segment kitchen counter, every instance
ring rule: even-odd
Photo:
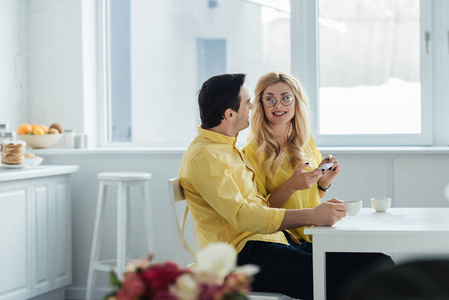
[[[0,182],[15,180],[27,179],[36,178],[66,174],[74,173],[74,172],[78,171],[79,167],[74,165],[38,165],[40,166],[27,167],[20,169],[8,169],[0,166]]]
[[[16,169],[0,167],[0,204],[2,208],[0,212],[0,235],[2,242],[2,254],[0,258],[0,278],[4,279],[1,284],[0,293],[0,300],[33,299],[65,299],[54,295],[63,295],[64,289],[72,283],[71,210],[71,194],[70,189],[71,175],[80,168],[76,165],[41,165]],[[13,270],[14,276],[10,276]]]

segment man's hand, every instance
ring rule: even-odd
[[[310,225],[321,226],[331,226],[341,219],[346,216],[344,202],[341,201],[335,198],[333,198],[313,208],[309,209],[287,209],[285,212],[284,218],[278,230],[282,230],[286,229],[297,228]]]
[[[308,172],[304,172],[303,169],[309,165],[305,163],[304,163],[299,166],[288,180],[288,183],[290,187],[293,191],[301,190],[305,190],[311,188],[323,175],[324,171],[320,170],[316,170]]]
[[[331,226],[341,219],[346,216],[344,202],[334,198],[324,202],[312,209],[313,213],[312,221],[313,225],[320,226]]]

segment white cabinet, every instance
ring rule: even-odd
[[[31,252],[30,241],[30,236],[31,228],[30,219],[29,182],[19,181],[20,182],[0,183],[0,267],[0,299],[25,299],[31,296],[31,261],[30,256]]]
[[[32,260],[34,263],[32,266],[32,277],[33,295],[40,294],[50,291],[52,286],[51,270],[52,252],[51,234],[52,226],[52,200],[51,189],[52,181],[47,178],[31,180],[31,200],[30,204],[31,208],[31,214],[30,218],[32,231],[31,235],[31,250]]]
[[[53,241],[54,255],[52,280],[54,281],[54,288],[58,288],[72,284],[71,237],[71,206],[69,196],[70,189],[68,176],[65,177],[58,177],[53,182],[53,205],[52,219],[54,223],[52,235],[53,235]]]
[[[70,199],[70,174],[61,174],[56,176],[49,176],[0,182],[0,294],[0,300],[20,300],[34,297],[71,284],[72,278],[71,253],[71,222]]]

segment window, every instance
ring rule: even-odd
[[[331,0],[320,0],[318,8],[319,53],[319,134],[421,134],[420,36],[421,38],[419,0],[410,0],[406,2],[400,0],[378,1],[365,0],[336,2]]]
[[[105,55],[106,100],[104,123],[104,145],[187,145],[195,136],[200,122],[197,101],[197,92],[204,81],[212,76],[224,73],[247,73],[247,85],[250,91],[254,89],[256,80],[266,72],[274,70],[290,72],[290,0],[266,0],[262,1],[236,0],[221,1],[207,0],[198,1],[156,0],[105,0],[103,4],[105,15]],[[248,130],[239,135],[239,144],[245,144]]]
[[[307,92],[315,119],[312,125],[318,145],[449,145],[448,101],[449,91],[449,2],[441,0],[351,0],[343,1],[321,0],[203,0],[199,1],[155,0],[102,0],[99,11],[100,57],[99,67],[103,72],[100,77],[104,95],[99,103],[101,145],[134,145],[185,146],[193,139],[200,123],[196,93],[205,79],[221,73],[246,73],[248,90],[253,91],[257,79],[266,72],[275,70],[290,73],[297,77]],[[245,145],[248,129],[239,135],[239,145]]]
[[[197,44],[197,66],[198,70],[197,75],[198,75],[197,86],[201,86],[204,81],[213,76],[217,74],[222,74],[226,72],[226,40],[202,39],[198,39]]]
[[[293,66],[296,75],[300,78],[307,78],[305,85],[311,99],[316,118],[315,136],[319,145],[433,145],[433,67],[433,40],[437,37],[432,31],[432,1],[416,0],[368,1],[370,0],[336,2],[329,0],[299,1],[292,10],[305,20],[294,28],[298,33],[297,51],[303,50],[297,66]]]

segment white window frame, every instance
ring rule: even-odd
[[[108,84],[110,80],[108,48],[109,42],[109,30],[106,23],[106,14],[109,13],[109,0],[96,1],[96,16],[97,18],[96,23],[97,45],[96,49],[97,63],[97,147],[113,146],[113,143],[108,143],[108,124],[110,117],[110,113],[109,109],[110,105],[110,89]]]
[[[421,37],[423,42],[426,31],[430,31],[429,53],[426,55],[425,42],[421,43],[421,122],[422,134],[371,134],[367,135],[353,134],[343,134],[335,135],[319,133],[318,93],[319,89],[319,63],[318,52],[319,48],[318,29],[318,14],[317,1],[303,0],[292,0],[292,21],[292,54],[292,72],[302,83],[309,98],[315,118],[313,126],[313,134],[319,145],[336,146],[397,145],[434,145],[433,103],[433,65],[434,61],[433,54],[432,10],[433,0],[421,0],[420,5],[421,13],[420,24]]]
[[[422,123],[423,133],[418,135],[320,135],[317,130],[318,118],[318,102],[317,104],[319,70],[318,66],[317,45],[317,5],[316,0],[291,0],[291,65],[292,74],[299,79],[308,94],[312,110],[316,116],[312,123],[313,134],[319,146],[365,146],[374,145],[378,146],[425,145],[444,146],[449,145],[449,86],[446,82],[449,82],[449,1],[443,0],[421,0],[421,25],[422,39],[426,30],[431,32],[429,47],[430,53],[421,62],[422,104]],[[120,147],[127,146],[140,147],[149,145],[133,143],[114,143],[108,142],[108,130],[110,89],[108,85],[109,70],[108,43],[106,16],[108,12],[109,0],[100,0],[96,2],[97,29],[96,33],[97,78],[97,146],[102,147]],[[172,148],[167,142],[167,145],[159,145],[159,148]],[[425,43],[421,43],[421,53],[425,52]]]

